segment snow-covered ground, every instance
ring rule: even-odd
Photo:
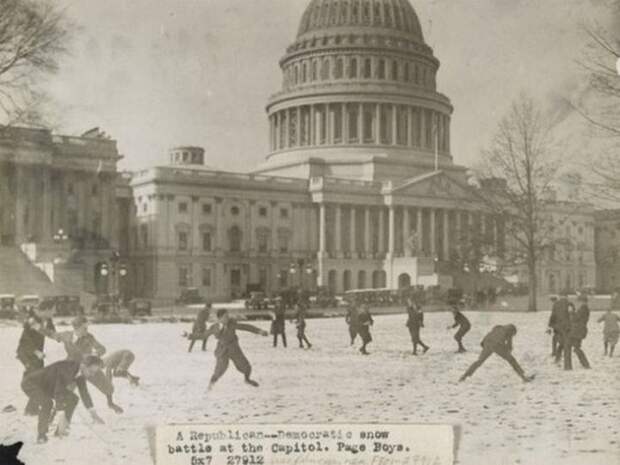
[[[22,369],[13,356],[21,329],[14,327],[0,328],[0,408],[10,403],[17,407],[16,413],[0,413],[0,442],[6,444],[22,439],[26,444],[20,456],[29,464],[151,464],[147,427],[168,422],[245,423],[297,423],[362,422],[393,423],[445,423],[458,426],[458,464],[607,465],[620,462],[620,352],[614,359],[602,358],[601,328],[593,321],[584,347],[594,369],[582,370],[575,358],[575,371],[565,372],[553,364],[550,355],[550,337],[544,333],[548,313],[530,314],[468,313],[474,327],[464,340],[469,352],[460,356],[454,353],[456,346],[446,326],[453,321],[449,313],[427,314],[422,336],[431,349],[425,356],[412,357],[404,315],[375,317],[374,338],[368,358],[349,347],[346,327],[342,319],[309,320],[307,334],[314,346],[311,350],[298,349],[293,325],[288,326],[289,347],[273,349],[271,339],[240,332],[241,343],[262,386],[258,390],[242,383],[242,376],[231,367],[211,393],[205,391],[214,365],[213,350],[215,341],[210,341],[207,354],[200,351],[199,343],[189,355],[186,341],[179,335],[189,324],[155,324],[94,326],[90,329],[110,350],[130,348],[138,355],[133,370],[143,378],[140,388],[131,388],[124,380],[116,381],[118,401],[127,411],[119,417],[107,409],[104,398],[91,387],[94,399],[107,424],[92,426],[83,407],[77,409],[70,437],[40,446],[34,445],[36,419],[22,416],[25,399],[19,388]],[[457,383],[459,376],[478,356],[480,339],[493,325],[514,322],[518,328],[514,353],[528,373],[537,373],[536,381],[524,385],[503,360],[493,356],[468,382]],[[48,363],[64,357],[59,345],[48,341]],[[257,324],[267,329],[266,321]]]

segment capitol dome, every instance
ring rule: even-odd
[[[380,28],[389,31],[408,35],[420,43],[424,42],[421,27],[416,13],[407,0],[376,0],[372,2],[365,0],[312,0],[303,14],[298,33],[298,38],[318,31],[333,30],[349,28]]]
[[[431,170],[437,158],[442,166],[451,165],[450,140],[450,119],[453,110],[449,99],[436,90],[436,77],[440,64],[425,41],[418,17],[408,0],[311,0],[302,16],[297,35],[280,62],[283,78],[281,90],[270,98],[267,107],[270,126],[270,152],[265,163],[257,172],[296,176],[324,175],[376,179],[391,175],[379,175],[376,169],[367,167],[367,160],[379,158],[390,161],[394,175],[415,175]],[[308,166],[322,163],[321,173]],[[403,164],[410,168],[403,171]]]

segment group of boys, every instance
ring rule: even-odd
[[[72,323],[73,331],[58,332],[52,322],[53,308],[47,307],[30,309],[23,325],[23,330],[17,347],[17,357],[24,367],[24,373],[21,384],[22,389],[29,399],[24,414],[38,417],[37,432],[37,443],[45,443],[48,439],[48,430],[54,418],[58,416],[58,425],[53,435],[60,437],[68,435],[71,420],[80,398],[89,412],[94,422],[103,423],[95,409],[87,386],[87,382],[93,385],[106,396],[108,407],[118,414],[124,410],[113,401],[114,388],[112,381],[113,377],[127,378],[132,385],[139,384],[139,378],[129,373],[129,368],[135,358],[134,354],[127,350],[116,351],[103,358],[106,350],[88,330],[88,320],[82,316],[76,317]],[[45,366],[45,355],[44,350],[46,337],[63,344],[68,358]],[[73,391],[77,386],[79,398]]]

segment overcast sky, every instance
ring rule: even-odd
[[[210,165],[223,169],[244,171],[261,162],[267,153],[268,131],[264,108],[270,94],[279,90],[281,79],[278,61],[294,38],[307,0],[61,0],[71,18],[81,27],[73,40],[71,56],[63,59],[61,71],[47,84],[60,109],[61,132],[75,135],[97,125],[117,140],[124,158],[122,168],[134,169],[165,163],[167,148],[177,145],[204,145]],[[451,99],[455,109],[452,126],[452,149],[457,164],[473,165],[482,146],[488,142],[500,117],[504,114],[511,100],[524,90],[551,103],[572,92],[578,85],[579,68],[575,62],[585,41],[580,25],[584,18],[600,15],[599,0],[410,0],[419,15],[426,40],[441,62],[437,88]]]

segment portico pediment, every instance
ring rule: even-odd
[[[461,201],[466,200],[475,201],[475,195],[470,187],[452,178],[441,171],[435,171],[433,172],[398,182],[394,182],[386,183],[383,192],[386,195],[390,195],[394,197],[414,197],[429,198]]]

